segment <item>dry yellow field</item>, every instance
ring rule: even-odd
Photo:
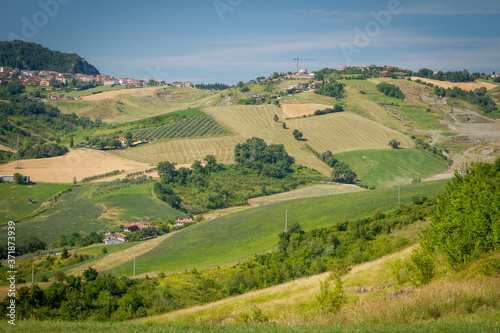
[[[147,170],[152,167],[149,164],[122,159],[96,150],[71,150],[67,155],[50,158],[21,160],[21,169],[15,169],[15,162],[13,162],[0,166],[0,174],[11,175],[17,172],[30,176],[31,180],[35,182],[64,183],[72,183],[75,176],[79,182],[83,178],[106,173],[116,170],[124,170],[128,173]],[[103,179],[104,182],[110,179]]]
[[[363,191],[360,187],[352,185],[334,184],[330,184],[324,183],[297,189],[291,191],[279,193],[261,197],[252,198],[247,201],[252,206],[259,206],[271,204],[279,202],[302,198],[319,197],[323,196],[339,194],[356,192]]]
[[[196,160],[202,161],[206,155],[214,155],[219,163],[230,163],[234,162],[234,148],[238,143],[242,143],[245,139],[239,135],[232,136],[227,136],[208,138],[184,139],[165,140],[157,141],[130,149],[113,151],[114,155],[143,162],[148,163],[155,164],[161,161],[168,161],[182,165],[191,165]]]
[[[98,101],[106,99],[112,99],[120,95],[128,95],[138,97],[153,96],[156,91],[160,89],[164,89],[166,87],[151,87],[149,88],[138,88],[122,90],[109,91],[100,93],[92,95],[84,96],[80,98],[81,100],[92,101]]]
[[[388,128],[376,122],[372,121],[350,112],[337,113],[305,118],[292,119],[288,122],[292,130],[296,128],[302,132],[307,140],[307,143],[317,151],[322,152],[329,150],[335,154],[347,151],[367,149],[380,149],[388,147],[388,142],[392,139],[396,139],[401,142],[401,147],[406,148],[413,147],[414,145],[411,139],[394,130]]]
[[[317,170],[325,174],[330,174],[331,169],[305,148],[305,142],[319,152],[329,150],[334,153],[362,149],[374,149],[387,148],[387,143],[393,138],[402,142],[401,147],[410,147],[414,144],[410,139],[397,132],[377,123],[350,112],[345,112],[312,117],[291,119],[286,121],[287,129],[282,129],[282,122],[274,122],[273,118],[276,113],[282,120],[284,116],[280,108],[269,105],[261,106],[236,106],[204,108],[204,111],[232,130],[237,135],[211,138],[170,140],[158,141],[132,149],[113,151],[115,155],[148,163],[155,163],[165,160],[182,164],[191,164],[196,159],[200,160],[208,154],[215,155],[218,161],[224,163],[230,163],[234,161],[234,146],[252,137],[258,137],[263,139],[269,144],[283,144],[290,155],[294,157],[297,163]],[[303,132],[305,140],[295,140],[292,135],[293,129],[297,129]]]
[[[321,104],[281,104],[282,111],[286,118],[292,118],[301,117],[305,115],[312,115],[317,110],[324,110],[332,106]]]
[[[484,87],[489,90],[497,87],[498,86],[490,83],[482,82],[474,81],[476,82],[452,82],[442,81],[424,78],[416,77],[411,78],[414,82],[418,79],[424,82],[428,83],[432,83],[434,85],[444,88],[450,88],[457,87],[467,91],[474,90],[478,88]]]

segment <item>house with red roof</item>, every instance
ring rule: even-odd
[[[105,237],[104,242],[106,245],[124,243],[128,241],[127,236],[121,233],[106,233]]]
[[[150,226],[152,225],[148,222],[137,222],[133,223],[126,223],[122,224],[122,226],[124,229],[124,231],[133,232],[139,230],[141,230],[152,227]],[[158,230],[158,226],[154,226],[156,230]]]
[[[185,223],[192,223],[195,221],[191,218],[187,218],[183,219],[179,219],[173,224],[177,227],[181,227],[184,226]]]

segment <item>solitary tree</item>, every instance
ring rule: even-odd
[[[14,173],[13,177],[14,181],[18,184],[23,184],[25,183],[24,179],[24,176],[20,173]]]
[[[395,139],[391,139],[388,144],[390,146],[395,149],[399,148],[401,143]]]
[[[293,135],[296,140],[300,140],[303,136],[303,133],[296,129],[295,129],[292,134],[293,134]]]
[[[284,129],[288,128],[286,127],[286,123],[284,121],[282,124],[283,129]]]
[[[96,279],[98,275],[98,271],[95,269],[91,267],[88,268],[88,269],[83,272],[83,278],[87,281],[92,281],[96,280]]]
[[[275,114],[274,116],[274,120],[276,123],[279,119],[278,115]]]
[[[61,259],[65,259],[69,257],[69,252],[67,248],[63,248],[63,250],[61,254]]]

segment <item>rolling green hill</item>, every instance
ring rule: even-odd
[[[54,184],[38,183],[34,185],[20,185],[12,183],[2,183],[0,186],[0,226],[5,225],[11,220],[16,221],[33,213],[39,209],[50,198],[61,192],[71,188],[71,185],[61,184]]]
[[[279,233],[283,231],[285,222],[285,211],[288,210],[288,224],[299,222],[305,230],[316,227],[327,226],[334,221],[360,218],[372,214],[377,207],[386,210],[397,206],[397,188],[386,189],[321,197],[292,200],[255,208],[227,215],[200,223],[174,234],[147,253],[137,258],[137,274],[149,272],[177,272],[195,268],[197,269],[233,263],[270,250],[276,245]],[[401,186],[401,202],[406,203],[411,202],[413,196],[434,196],[443,192],[446,181],[424,183]],[[132,261],[106,272],[114,274],[130,276],[132,271]]]
[[[180,217],[185,215],[156,199],[152,194],[153,182],[148,182],[107,193],[99,196],[91,197],[93,184],[86,184],[78,186],[62,196],[54,206],[39,215],[16,224],[16,239],[21,245],[29,235],[35,236],[48,243],[52,242],[61,234],[69,235],[75,231],[83,235],[93,231],[103,233],[112,230],[123,221],[137,221],[146,219],[164,219],[171,216]],[[49,185],[41,187],[40,191],[45,188],[55,190],[60,188],[65,189],[69,185]],[[22,203],[27,200],[21,196],[18,201]],[[0,231],[5,231],[4,226]]]
[[[444,171],[448,168],[446,162],[427,152],[416,149],[381,149],[379,150],[360,150],[341,153],[334,156],[343,162],[346,162],[357,175],[362,184],[379,188],[389,187],[398,184],[410,183],[414,179],[424,179]]]

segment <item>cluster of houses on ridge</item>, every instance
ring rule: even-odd
[[[158,226],[153,226],[148,222],[137,222],[135,223],[125,223],[122,225],[123,229],[123,232],[106,233],[103,241],[106,245],[124,243],[128,241],[128,237],[126,233],[134,232],[153,227],[157,232],[159,228]],[[187,218],[183,219],[178,219],[173,223],[174,227],[178,228],[182,228],[186,223],[192,223],[195,221],[191,218]]]
[[[110,86],[119,85],[131,88],[137,88],[150,87],[150,82],[148,81],[125,77],[117,78],[101,74],[97,75],[79,74],[61,73],[54,71],[33,71],[21,70],[17,68],[7,67],[0,67],[0,83],[5,82],[12,82],[16,77],[25,85],[49,87],[58,82],[66,84],[75,80],[82,85],[90,83],[95,83],[106,86]],[[192,82],[188,81],[183,82],[179,81],[168,83],[162,80],[153,80],[155,86],[186,87],[193,87]]]

